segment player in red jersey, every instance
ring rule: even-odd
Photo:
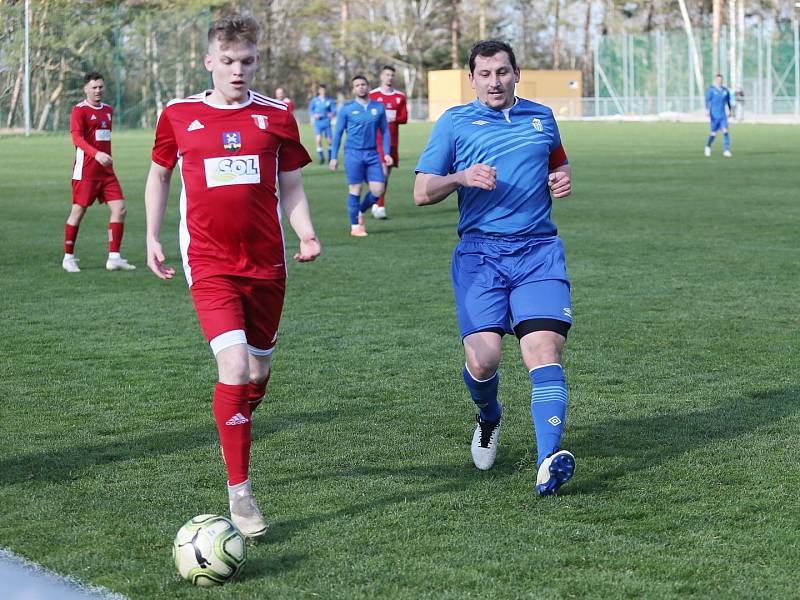
[[[85,99],[73,107],[70,118],[70,130],[76,153],[72,177],[72,207],[65,225],[64,255],[61,267],[68,272],[81,272],[74,251],[80,224],[88,207],[97,200],[108,205],[111,213],[108,227],[109,253],[106,265],[107,270],[135,270],[134,266],[121,257],[120,250],[124,228],[124,220],[127,212],[121,187],[114,173],[111,153],[112,107],[102,102],[104,79],[99,72],[89,72],[84,78]]]
[[[233,522],[246,536],[262,536],[267,527],[253,494],[249,477],[252,413],[265,395],[284,297],[286,272],[283,234],[279,214],[281,208],[301,243],[293,258],[299,262],[314,261],[321,249],[312,224],[300,170],[311,159],[301,144],[297,124],[285,104],[250,91],[258,65],[257,41],[260,27],[252,17],[230,16],[213,23],[208,33],[209,45],[204,64],[212,76],[213,90],[170,102],[159,118],[145,192],[148,267],[161,279],[172,279],[176,271],[167,265],[159,238],[173,170],[178,164],[182,182],[179,237],[184,269],[200,324],[214,354],[219,372],[212,405],[227,471],[229,503]]]
[[[275,98],[286,104],[288,108],[290,113],[293,113],[294,109],[294,104],[292,100],[286,96],[284,88],[278,87],[275,91]]]
[[[407,123],[408,117],[406,98],[405,94],[392,86],[395,74],[395,68],[389,65],[385,65],[380,74],[381,85],[369,93],[370,99],[381,102],[385,107],[390,132],[391,146],[390,150],[393,161],[392,165],[386,167],[386,178],[384,192],[372,207],[372,216],[378,219],[386,219],[385,195],[389,180],[391,170],[399,165],[398,144],[398,135],[399,125]],[[377,137],[377,147],[381,148],[381,134],[379,130]]]

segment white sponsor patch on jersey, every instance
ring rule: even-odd
[[[390,122],[394,122],[396,119],[396,115],[397,111],[393,109],[386,109],[387,120]]]
[[[255,155],[244,155],[242,156],[208,158],[204,160],[206,179],[206,183],[209,188],[229,185],[256,184],[260,183],[259,157]]]
[[[95,136],[97,141],[111,141],[111,130],[105,129],[97,129]]]

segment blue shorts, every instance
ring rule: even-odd
[[[325,119],[323,120],[314,120],[313,122],[315,135],[322,135],[329,140],[332,138],[331,124],[329,119]]]
[[[570,286],[566,271],[563,243],[557,236],[540,237],[526,236],[492,236],[477,234],[464,234],[453,254],[451,270],[457,317],[461,338],[479,331],[499,328],[511,334],[516,325],[530,319],[553,319],[572,325]]]
[[[365,181],[370,182],[385,182],[385,177],[381,160],[376,149],[362,150],[352,150],[345,149],[344,156],[344,164],[348,185],[360,184]]]
[[[728,122],[727,115],[717,116],[712,115],[710,121],[710,131],[713,133],[722,129],[728,129]]]

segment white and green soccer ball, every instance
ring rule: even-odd
[[[204,514],[191,518],[178,530],[173,546],[173,557],[175,565],[181,576],[195,585],[205,587],[223,584],[235,576],[246,562],[246,547],[245,538],[229,519],[218,515]]]

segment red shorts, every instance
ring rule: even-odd
[[[190,288],[200,326],[215,355],[225,348],[242,343],[247,344],[249,353],[259,356],[267,356],[271,354],[277,339],[277,333],[285,295],[285,279],[257,279],[224,275],[208,277],[194,282]]]
[[[125,199],[120,185],[116,177],[113,175],[103,179],[87,180],[72,180],[72,202],[87,208],[97,200],[101,203],[105,203],[111,201]]]

